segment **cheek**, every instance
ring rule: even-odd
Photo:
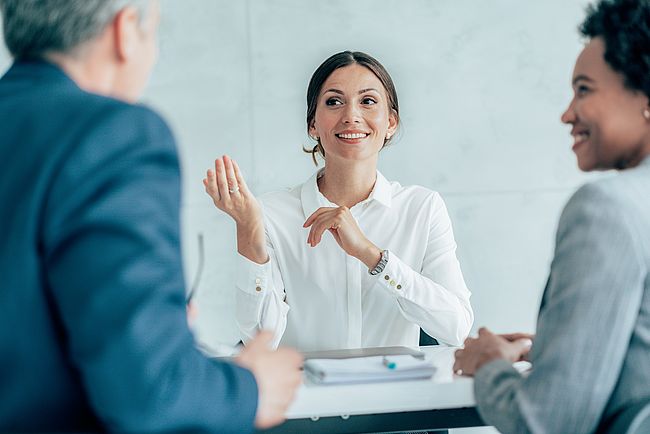
[[[372,125],[374,129],[381,131],[387,130],[389,126],[389,118],[387,113],[382,113],[381,111],[377,111],[369,114],[366,118],[368,123]]]
[[[337,119],[334,113],[329,111],[323,110],[317,110],[315,115],[314,122],[314,128],[318,131],[323,133],[327,131],[331,130],[336,123]]]

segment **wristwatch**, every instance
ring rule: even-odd
[[[381,257],[378,263],[373,269],[369,269],[368,272],[371,275],[376,275],[382,272],[384,269],[387,263],[389,258],[389,254],[388,250],[383,250],[381,253]]]

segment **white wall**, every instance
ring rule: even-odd
[[[576,168],[567,128],[558,120],[570,97],[570,74],[581,45],[576,29],[583,15],[584,0],[521,1],[517,0],[186,0],[163,0],[160,60],[144,100],[165,114],[177,134],[184,172],[183,230],[187,280],[193,278],[197,265],[197,232],[205,235],[207,261],[198,296],[201,314],[197,330],[202,340],[212,345],[237,341],[233,317],[234,225],[214,208],[202,188],[201,179],[214,158],[226,152],[238,160],[255,192],[260,193],[301,183],[315,168],[300,147],[308,142],[305,127],[305,93],[310,74],[327,56],[344,49],[365,50],[379,59],[393,75],[399,93],[403,128],[400,141],[382,154],[380,166],[385,175],[404,184],[419,184],[440,191],[448,203],[459,247],[458,254],[472,293],[477,326],[486,325],[498,331],[532,331],[553,245],[553,235],[560,210],[570,193],[586,178]],[[7,67],[10,59],[4,50],[0,52],[0,70]]]
[[[472,294],[477,326],[486,325],[500,331],[533,330],[539,300],[548,269],[557,217],[568,196],[585,178],[576,168],[567,128],[558,119],[570,98],[570,78],[574,60],[581,47],[576,28],[582,18],[584,0],[556,0],[544,2],[455,0],[311,0],[185,1],[163,0],[161,58],[146,99],[165,113],[178,135],[185,174],[184,229],[188,280],[196,270],[196,232],[205,233],[208,262],[201,284],[199,334],[206,343],[231,343],[237,339],[232,316],[233,290],[234,224],[214,209],[199,180],[214,158],[226,152],[238,159],[255,193],[296,185],[308,177],[314,169],[309,157],[300,151],[308,141],[305,129],[305,92],[310,75],[327,56],[344,49],[365,50],[381,60],[393,76],[399,93],[403,123],[401,139],[381,156],[381,169],[388,178],[439,190],[448,203],[459,247],[458,253]]]

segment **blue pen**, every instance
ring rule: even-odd
[[[383,365],[387,367],[389,369],[395,369],[397,366],[396,362],[390,361],[385,355],[382,360]]]

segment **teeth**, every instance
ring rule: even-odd
[[[575,135],[574,138],[576,144],[580,143],[584,141],[588,138],[588,133],[579,133]]]
[[[355,139],[364,138],[368,135],[364,133],[355,133],[353,134],[338,134],[336,135],[340,138],[347,139]]]

